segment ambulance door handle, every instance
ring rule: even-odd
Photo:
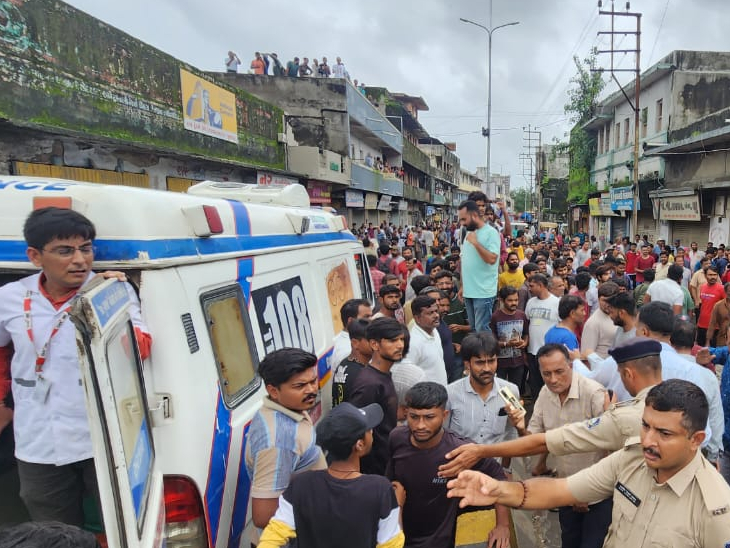
[[[162,421],[172,418],[171,394],[155,394],[155,407],[151,407],[149,410],[153,424],[158,425],[162,423]]]

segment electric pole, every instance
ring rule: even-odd
[[[640,120],[640,89],[641,85],[640,78],[641,72],[640,61],[641,41],[641,13],[629,12],[630,2],[626,1],[626,12],[615,12],[614,0],[611,0],[611,7],[610,11],[601,10],[603,0],[598,0],[599,14],[611,16],[611,31],[602,31],[597,34],[610,35],[611,44],[609,50],[597,50],[598,54],[610,53],[610,69],[611,75],[623,94],[634,113],[633,190],[633,204],[631,230],[627,231],[627,235],[638,232],[639,182],[639,150],[640,132],[639,128]],[[616,76],[615,72],[635,72],[635,91],[633,103]],[[624,69],[616,68],[614,64],[614,57],[615,53],[635,53],[635,69]],[[636,44],[635,49],[616,49],[614,45],[615,35],[636,35]],[[634,17],[636,21],[636,31],[622,30],[615,30],[615,17]]]
[[[541,219],[541,209],[542,209],[540,185],[542,177],[543,168],[541,154],[541,132],[534,129],[528,123],[528,127],[523,127],[523,140],[525,144],[523,147],[528,151],[524,154],[530,158],[530,184],[531,192],[534,187],[534,195],[536,199],[536,220],[538,224]],[[531,161],[534,155],[535,161]],[[531,171],[534,165],[534,173]],[[524,166],[523,168],[523,176],[524,174]]]

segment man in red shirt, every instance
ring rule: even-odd
[[[651,247],[647,245],[641,247],[641,256],[637,257],[635,265],[635,269],[636,283],[637,285],[644,282],[644,278],[643,271],[646,269],[652,269],[656,260],[650,253]]]
[[[631,243],[629,246],[629,250],[626,253],[626,273],[632,281],[632,287],[636,287],[636,263],[639,256],[635,243]]]
[[[700,287],[700,299],[701,303],[699,316],[697,324],[697,343],[701,346],[706,346],[706,336],[710,321],[712,310],[715,304],[726,298],[726,294],[722,285],[718,283],[719,279],[717,268],[713,266],[709,266],[706,272],[706,276],[707,282]]]

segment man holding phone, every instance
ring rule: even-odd
[[[447,407],[449,413],[446,425],[448,429],[461,436],[482,444],[492,444],[518,438],[515,424],[510,421],[503,409],[505,403],[500,395],[500,390],[507,389],[518,399],[519,391],[517,385],[497,376],[498,355],[498,340],[490,333],[485,331],[468,335],[462,342],[461,350],[465,368],[468,372],[468,376],[448,385],[447,389],[449,397]],[[509,473],[510,458],[502,458],[502,464]]]

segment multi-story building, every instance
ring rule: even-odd
[[[484,181],[484,186],[487,197],[493,200],[501,201],[509,205],[510,197],[510,175],[494,174],[493,172],[490,177],[486,171],[486,167],[477,167],[477,176]]]
[[[552,144],[543,144],[536,152],[536,160],[535,164],[538,168],[537,200],[540,207],[540,220],[560,223],[567,220],[567,206],[569,163],[569,155]]]
[[[51,0],[15,3],[6,11],[0,53],[0,173],[41,176],[180,191],[203,179],[254,183],[259,180],[293,180],[286,173],[282,110],[236,89],[68,5]],[[78,36],[94,47],[79,47]]]
[[[464,168],[461,168],[458,180],[458,185],[454,192],[454,207],[458,207],[459,204],[467,199],[469,193],[476,191],[482,191],[482,186],[484,182],[476,173],[472,173]]]
[[[592,220],[592,233],[603,241],[629,235],[629,231],[648,235],[652,238],[679,239],[684,243],[708,240],[712,225],[718,228],[725,216],[724,204],[715,202],[715,196],[725,196],[717,190],[725,188],[728,175],[720,165],[722,154],[716,154],[702,166],[705,172],[697,172],[697,153],[708,148],[701,135],[721,140],[730,103],[727,81],[730,74],[730,53],[711,52],[674,51],[642,73],[639,106],[639,127],[635,128],[633,106],[625,99],[635,95],[633,82],[600,103],[596,116],[583,127],[596,139],[597,153],[590,179],[598,189],[598,194],[589,200]],[[637,130],[642,152],[639,162],[639,202],[633,203],[633,144]],[[638,226],[633,229],[627,225],[634,206],[638,207]]]

